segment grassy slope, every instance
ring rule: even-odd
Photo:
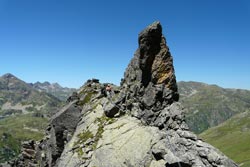
[[[242,113],[238,114],[222,124],[216,127],[211,128],[199,135],[203,139],[207,142],[221,150],[222,152],[239,164],[240,164],[244,167],[249,167],[250,165],[250,112],[244,112],[246,113]]]
[[[181,94],[180,100],[182,103],[189,111],[186,115],[186,119],[190,129],[196,133],[200,133],[211,127],[216,126],[230,118],[234,115],[240,113],[247,111],[250,107],[250,91],[245,90],[233,89],[226,89],[219,87],[215,85],[208,85],[203,83],[195,82],[178,82],[179,93]]]
[[[0,120],[0,137],[1,135],[0,142],[0,162],[3,162],[12,158],[16,156],[20,151],[20,146],[21,141],[24,141],[32,139],[37,140],[41,140],[44,135],[44,130],[48,122],[49,121],[45,118],[37,117],[33,117],[32,114],[25,114],[27,115],[22,115],[12,116],[8,118]],[[39,131],[34,131],[36,129]],[[29,129],[27,128],[31,128],[31,130]]]

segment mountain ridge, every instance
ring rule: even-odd
[[[187,110],[186,117],[187,122],[190,128],[196,133],[200,133],[209,128],[220,124],[233,116],[238,113],[244,112],[250,108],[250,91],[242,89],[223,88],[216,85],[211,85],[199,82],[178,82],[178,86],[180,95],[180,100]]]
[[[3,107],[4,104],[9,103],[11,104],[9,105],[14,105],[22,103],[21,105],[32,105],[34,110],[35,110],[36,105],[38,108],[43,107],[41,108],[51,107],[53,108],[54,103],[60,103],[60,100],[59,100],[55,97],[49,94],[44,92],[40,92],[32,87],[32,86],[15,76],[12,74],[8,73],[0,77],[0,91],[1,89],[0,96],[0,107]],[[41,98],[45,100],[42,102],[38,99],[42,99]]]
[[[9,163],[8,166],[25,166],[29,165],[52,166],[64,167],[73,166],[91,167],[95,166],[106,167],[117,167],[138,166],[161,167],[165,166],[170,167],[180,166],[189,167],[209,167],[220,166],[234,167],[239,166],[215,148],[199,139],[195,134],[189,131],[185,119],[183,106],[178,102],[179,98],[175,76],[173,60],[166,42],[165,38],[162,34],[162,28],[160,22],[154,22],[139,33],[138,41],[139,45],[135,53],[126,70],[120,87],[114,87],[112,91],[104,93],[106,85],[102,84],[97,80],[88,80],[81,88],[56,115],[54,115],[47,129],[45,138],[36,144],[34,141],[23,143],[23,149],[22,153],[18,159]]]
[[[24,84],[28,84],[32,87],[39,91],[40,92],[45,92],[50,94],[54,96],[62,101],[66,101],[69,96],[74,92],[78,90],[75,88],[71,88],[62,86],[58,83],[57,82],[53,83],[51,83],[47,81],[42,82],[38,81],[37,81],[34,83],[29,83],[22,80],[15,76],[14,74],[10,73],[6,73],[1,76],[2,79],[14,78],[24,83]]]
[[[58,83],[51,83],[47,81],[43,82],[40,82],[38,81],[34,83],[30,83],[31,86],[39,91],[43,92],[47,92],[47,93],[51,94],[56,97],[63,101],[66,101],[67,99],[72,93],[77,91],[77,89],[73,88],[63,87]]]

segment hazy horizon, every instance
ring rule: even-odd
[[[9,74],[13,75],[19,79],[29,84],[33,84],[37,82],[43,83],[45,82],[49,82],[51,84],[58,84],[63,87],[77,89],[79,89],[87,80],[82,83],[82,85],[80,85],[80,87],[70,87],[60,84],[62,83],[56,82],[50,82],[46,80],[44,81],[26,82],[28,81],[22,80],[23,79],[15,75],[10,73],[7,73],[0,76],[1,77],[4,75]],[[216,85],[222,88],[229,89],[241,89],[243,88],[224,87],[223,86],[213,83],[207,83],[199,81],[188,80],[184,81],[185,80],[178,81],[177,79],[177,82],[195,82],[211,85]],[[250,92],[250,89],[243,89],[244,90],[249,90]],[[121,84],[115,84],[118,86]],[[95,79],[93,78],[88,78],[91,79]],[[97,79],[99,78],[94,78]]]

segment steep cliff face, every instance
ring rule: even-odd
[[[19,160],[12,162],[12,166],[38,165],[43,166],[74,167],[76,166],[89,167],[177,167],[212,167],[216,166],[225,167],[236,167],[237,165],[215,148],[199,139],[196,135],[189,131],[184,118],[184,109],[178,101],[178,95],[172,58],[166,43],[165,39],[162,35],[162,28],[159,22],[155,22],[139,34],[139,46],[125,73],[124,78],[120,87],[113,87],[113,91],[111,96],[106,96],[102,93],[104,85],[95,80],[90,80],[79,90],[78,95],[74,95],[74,100],[69,103],[61,112],[54,116],[48,129],[46,138],[42,141],[35,144],[30,160],[21,155]]]
[[[125,72],[124,79],[121,86],[122,92],[126,95],[125,99],[128,106],[131,106],[133,111],[132,115],[140,119],[150,125],[165,126],[165,124],[159,120],[161,112],[165,107],[171,104],[179,99],[179,95],[177,89],[176,81],[174,72],[173,61],[172,57],[166,44],[166,41],[162,34],[162,28],[159,22],[155,22],[149,26],[139,34],[139,47]],[[136,102],[136,105],[132,104]],[[134,107],[138,105],[138,108]]]

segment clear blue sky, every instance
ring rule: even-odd
[[[154,21],[159,20],[163,27],[163,32],[167,39],[173,58],[178,81],[200,81],[225,87],[250,89],[250,1],[246,0],[159,0],[152,1],[145,0],[72,0],[0,0],[0,75],[7,73],[12,73],[27,82],[46,81],[59,83],[64,86],[73,87],[79,87],[89,78],[98,78],[103,82],[112,82],[118,84],[123,76],[124,71],[138,46],[137,39],[139,32]]]

